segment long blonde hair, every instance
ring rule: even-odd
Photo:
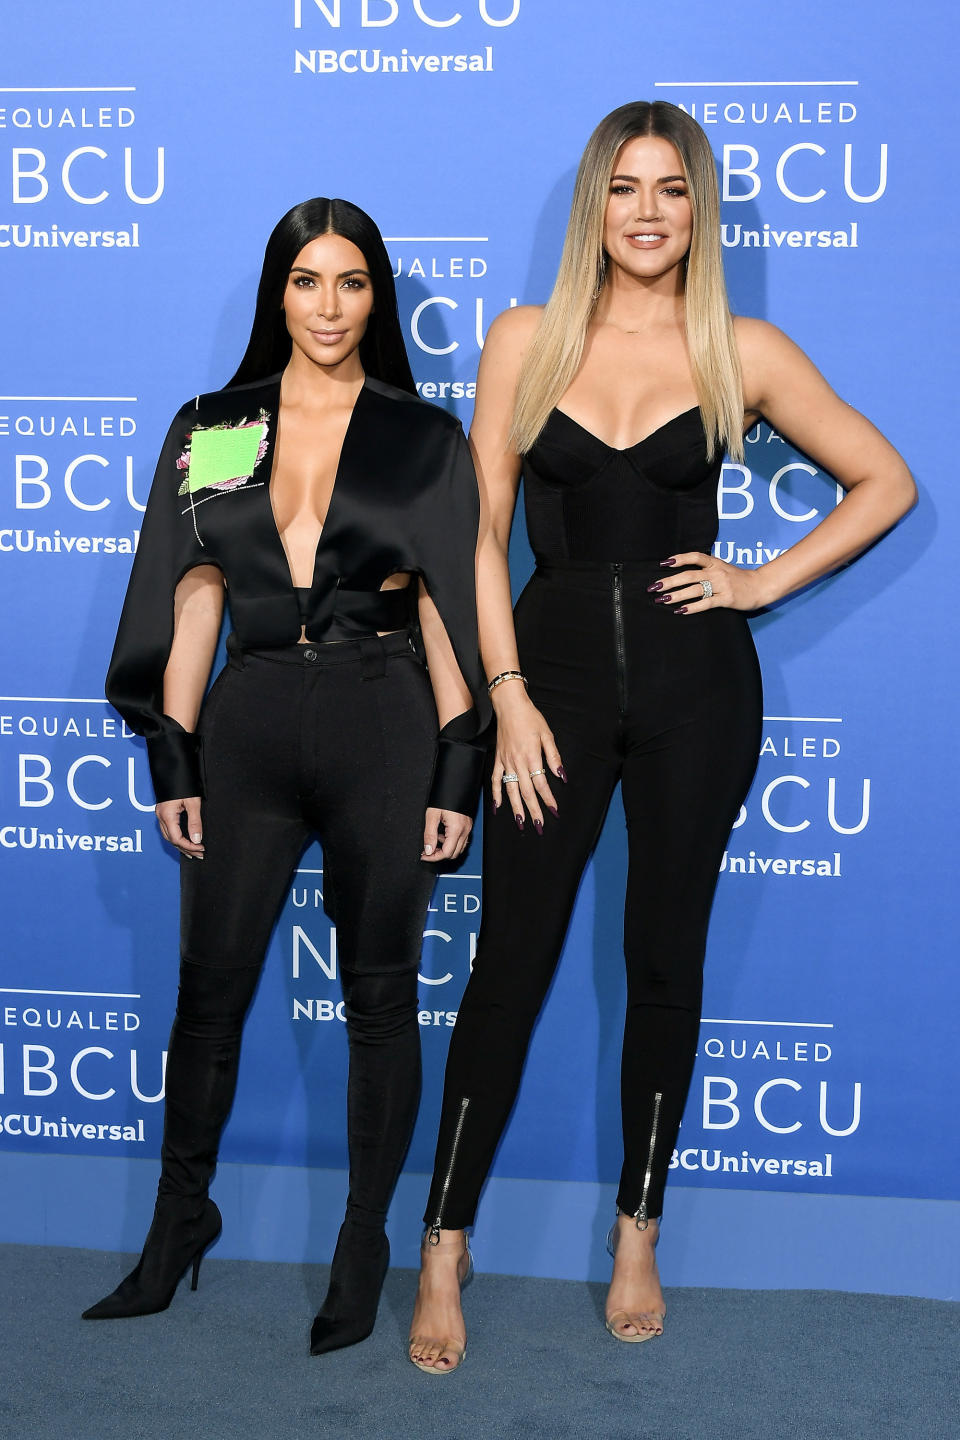
[[[510,440],[519,454],[530,450],[554,406],[571,384],[581,364],[587,330],[605,281],[608,259],[602,242],[610,178],[621,146],[639,136],[656,136],[672,143],[680,155],[690,194],[692,217],[692,240],[686,260],[685,298],[686,332],[692,370],[707,439],[708,458],[712,459],[720,447],[737,459],[743,459],[743,404],[741,374],[723,271],[718,187],[714,157],[702,128],[688,115],[672,103],[640,101],[621,106],[602,120],[588,141],[578,169],[570,215],[556,281],[524,361],[518,386]]]

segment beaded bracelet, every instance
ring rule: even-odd
[[[524,685],[527,685],[526,677],[520,672],[515,670],[511,670],[502,672],[489,681],[487,686],[488,692],[492,694],[493,690],[503,683],[510,680],[517,679],[523,681]]]

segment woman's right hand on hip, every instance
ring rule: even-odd
[[[202,843],[201,797],[196,796],[183,799],[160,802],[154,807],[163,837],[183,854],[193,859],[203,859],[204,847]],[[180,820],[185,815],[185,822]]]
[[[544,808],[557,815],[557,804],[547,779],[547,770],[565,783],[566,777],[553,735],[544,717],[528,698],[523,684],[518,681],[497,687],[510,693],[493,695],[497,724],[497,747],[492,779],[492,796],[495,810],[505,801],[512,809],[516,825],[523,829],[526,810],[538,834],[542,833]],[[517,780],[507,780],[506,776],[516,776]]]

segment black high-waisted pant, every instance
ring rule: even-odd
[[[435,872],[420,860],[425,809],[436,751],[437,715],[425,669],[404,632],[362,640],[241,654],[235,651],[210,692],[201,715],[206,788],[202,812],[205,859],[181,859],[181,965],[178,1007],[168,1052],[161,1193],[188,1197],[205,1195],[235,1090],[243,1022],[259,976],[269,937],[303,849],[313,837],[324,846],[324,903],[337,924],[339,961],[349,1043],[348,1124],[351,1210],[355,1219],[381,1224],[410,1138],[419,1100],[420,1076],[417,977],[423,929]]]
[[[654,564],[565,564],[540,565],[515,607],[519,654],[531,696],[555,734],[569,784],[552,782],[560,818],[546,814],[542,838],[528,822],[520,833],[508,803],[485,815],[482,923],[474,966],[452,1035],[433,1183],[425,1217],[427,1224],[455,1228],[472,1224],[480,1191],[515,1099],[531,1031],[556,966],[584,866],[595,846],[613,789],[620,780],[627,825],[629,860],[624,927],[627,997],[621,1076],[624,1160],[617,1197],[621,1210],[644,1217],[660,1216],[666,1173],[686,1100],[697,1046],[707,924],[724,846],[754,773],[760,743],[761,691],[757,658],[745,617],[726,608],[681,617],[656,604],[646,585],[671,573]]]

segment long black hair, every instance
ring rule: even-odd
[[[267,241],[250,339],[230,386],[256,381],[285,369],[293,349],[281,305],[290,270],[302,249],[318,236],[333,234],[352,242],[362,252],[371,280],[375,305],[359,348],[359,357],[365,373],[411,393],[416,393],[400,324],[393,273],[383,239],[374,221],[360,208],[345,200],[319,197],[295,205],[278,223]]]

